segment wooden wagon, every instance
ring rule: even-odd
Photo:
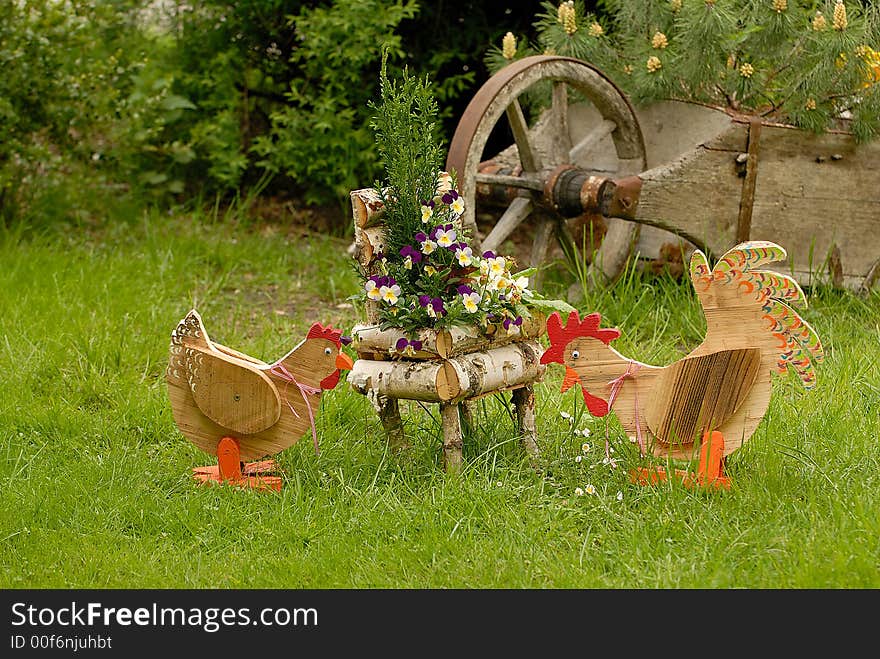
[[[665,243],[687,250],[697,247],[714,257],[744,240],[770,240],[786,245],[789,261],[781,266],[806,286],[822,280],[853,289],[870,290],[880,272],[880,142],[858,145],[842,120],[840,129],[817,134],[712,107],[670,100],[637,109],[603,73],[584,61],[559,56],[533,56],[511,63],[487,81],[468,104],[451,142],[446,167],[456,174],[466,207],[464,220],[482,242],[481,248],[495,250],[530,224],[531,265],[547,265],[554,235],[566,255],[578,255],[600,279],[615,279],[631,256],[656,261]],[[530,119],[528,99],[539,92],[553,100]],[[513,144],[497,153],[485,153],[487,144],[503,143],[505,134]]]

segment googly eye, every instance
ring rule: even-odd
[[[574,350],[573,352],[572,350],[571,357],[574,359],[578,359],[580,355],[578,350]]]
[[[332,354],[332,349],[329,347],[328,347],[324,349],[324,351],[325,355],[329,355],[328,356]]]

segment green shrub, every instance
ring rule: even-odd
[[[261,187],[272,176],[266,194],[290,193],[312,204],[344,203],[350,189],[370,184],[382,169],[370,133],[368,101],[377,95],[380,51],[388,46],[393,64],[406,64],[415,74],[432,76],[447,139],[451,136],[462,110],[486,74],[481,62],[484,43],[524,20],[522,15],[481,5],[420,3],[415,0],[252,0],[149,4],[136,0],[18,0],[0,3],[0,199],[3,221],[53,222],[59,219],[86,221],[99,215],[106,199],[165,203],[204,198],[231,199]]]
[[[271,128],[268,134],[257,138],[253,149],[263,158],[259,163],[270,170],[284,172],[293,179],[308,203],[327,201],[328,194],[343,198],[350,190],[371,182],[379,172],[379,161],[373,149],[373,136],[369,126],[370,115],[367,105],[377,89],[377,71],[383,48],[396,58],[402,57],[400,37],[393,32],[401,21],[416,15],[417,5],[413,0],[350,0],[346,2],[334,2],[328,7],[305,8],[298,14],[289,18],[299,40],[289,59],[300,74],[286,92],[287,104],[271,114]]]

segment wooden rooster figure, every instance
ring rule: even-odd
[[[769,406],[772,373],[792,369],[808,390],[817,383],[813,365],[823,360],[823,348],[814,330],[788,305],[807,302],[800,286],[790,277],[758,267],[787,258],[785,250],[772,242],[756,241],[739,244],[724,255],[712,269],[703,253],[695,250],[690,263],[691,278],[706,318],[707,329],[704,341],[687,356],[668,366],[656,367],[625,358],[609,344],[621,334],[617,329],[599,328],[601,318],[597,312],[582,319],[573,311],[564,327],[557,311],[546,322],[551,346],[542,354],[541,363],[557,362],[567,366],[562,391],[579,382],[589,412],[599,418],[613,410],[628,435],[636,437],[644,454],[689,460],[700,449],[700,461],[696,477],[680,469],[675,472],[688,485],[730,486],[723,472],[723,458],[741,446],[753,434]],[[635,481],[646,485],[667,478],[664,469],[641,469],[632,474]]]
[[[268,364],[214,342],[210,339],[196,310],[191,310],[171,334],[170,356],[166,376],[174,419],[182,434],[199,448],[218,457],[218,465],[194,469],[194,477],[201,482],[227,481],[237,485],[262,489],[281,490],[281,477],[261,475],[274,470],[274,461],[268,460],[246,464],[241,462],[275,454],[297,442],[310,429],[317,453],[318,447],[314,416],[318,408],[322,391],[334,388],[339,381],[341,369],[350,369],[354,363],[341,349],[343,337],[341,331],[314,323],[301,343],[274,364]]]

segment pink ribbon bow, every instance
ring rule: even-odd
[[[641,367],[641,365],[629,359],[627,370],[620,376],[610,381],[611,389],[609,400],[609,410],[612,408],[615,400],[626,379],[634,377]],[[641,454],[645,455],[645,445],[642,434],[640,424],[638,397],[638,389],[636,385],[634,392],[634,414],[637,438]],[[608,452],[607,423],[606,425],[606,455]]]
[[[297,381],[293,375],[281,362],[277,362],[270,367],[269,371],[287,383],[294,383],[297,386],[307,407],[316,455],[320,454],[313,411],[307,395],[320,393],[321,389]],[[287,395],[287,384],[282,395],[285,403],[296,417],[301,417],[288,400]]]

